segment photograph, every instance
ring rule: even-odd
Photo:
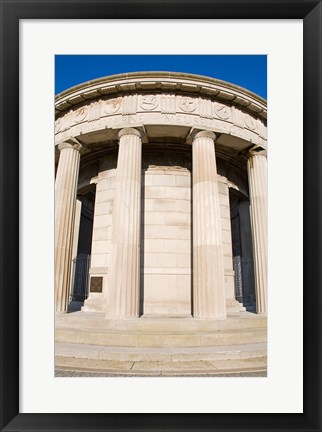
[[[187,377],[267,377],[267,260],[268,199],[267,184],[267,55],[55,55],[55,207],[55,377],[62,377]]]
[[[0,202],[0,319],[0,431],[212,432],[318,432],[322,431],[321,237],[322,107],[322,0],[190,1],[41,0],[36,2],[0,0],[0,85]]]

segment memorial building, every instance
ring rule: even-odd
[[[166,72],[138,72],[104,77],[78,85],[56,96],[55,145],[56,168],[55,191],[55,309],[57,314],[68,311],[72,302],[82,300],[82,313],[97,313],[106,320],[141,320],[145,318],[201,320],[224,320],[232,313],[238,313],[246,310],[265,315],[267,310],[267,108],[265,100],[245,89],[223,81],[198,75]]]

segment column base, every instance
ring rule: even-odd
[[[101,313],[106,311],[106,300],[103,294],[91,293],[90,293],[88,298],[85,300],[84,305],[81,309],[82,311],[87,312],[99,312]]]
[[[230,313],[246,311],[246,307],[242,306],[244,305],[242,304],[235,299],[226,299],[226,308],[228,313]]]

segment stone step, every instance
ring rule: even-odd
[[[266,328],[224,330],[211,332],[189,332],[185,331],[166,333],[162,329],[150,331],[135,331],[127,332],[96,329],[90,330],[86,329],[56,328],[55,333],[55,342],[65,342],[83,344],[91,344],[104,346],[147,347],[206,347],[231,344],[244,344],[266,342]]]
[[[212,347],[160,348],[128,347],[106,347],[98,345],[79,344],[71,343],[57,342],[55,345],[55,355],[59,357],[72,357],[80,359],[106,360],[113,361],[161,361],[168,362],[172,361],[219,360],[236,360],[262,357],[266,357],[267,351],[267,347],[266,343],[257,343],[245,345],[225,345]]]
[[[76,372],[92,372],[101,373],[107,376],[187,376],[191,375],[196,376],[214,376],[222,374],[244,373],[259,372],[259,371],[266,372],[267,368],[267,362],[266,357],[257,357],[248,359],[230,360],[212,360],[202,361],[198,360],[192,361],[122,361],[104,360],[84,359],[69,357],[55,356],[55,370],[61,370],[70,371],[74,377]]]
[[[98,313],[85,312],[84,311],[67,314],[56,314],[55,323],[56,328],[108,330],[130,332],[140,331],[149,332],[178,332],[182,331],[187,332],[211,332],[231,329],[262,328],[266,328],[267,324],[267,320],[266,316],[253,314],[248,312],[243,312],[229,315],[226,320],[203,320],[191,318],[148,318],[142,317],[138,319],[122,320],[106,320],[104,314]]]

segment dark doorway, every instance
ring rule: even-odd
[[[253,263],[252,240],[249,207],[249,201],[242,194],[230,188],[229,199],[230,197],[231,226],[232,236],[233,261],[235,292],[236,300],[243,304],[247,311],[256,311],[256,303],[254,283],[254,270]]]
[[[89,273],[92,241],[93,225],[95,198],[95,184],[93,188],[82,195],[80,195],[76,198],[81,202],[81,210],[75,225],[75,230],[78,230],[78,235],[77,254],[72,257],[71,282],[70,297],[68,312],[72,312],[80,310],[88,296],[89,284]],[[77,232],[75,236],[77,239]]]

